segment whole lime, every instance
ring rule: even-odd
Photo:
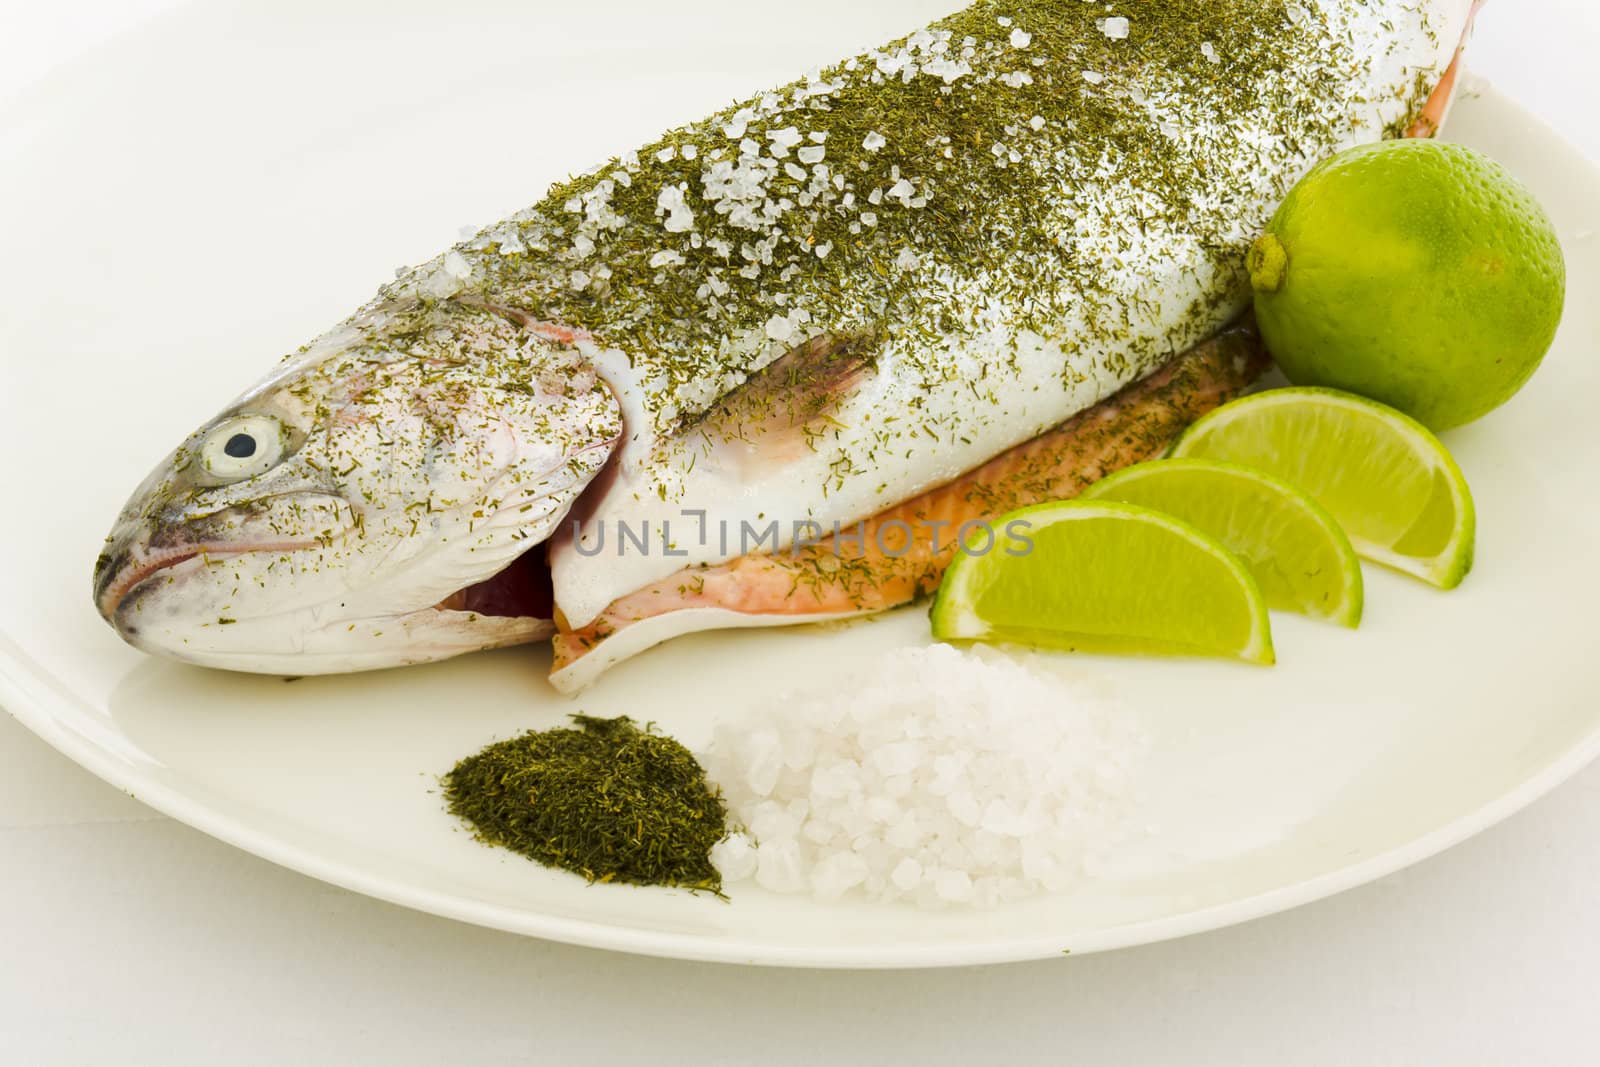
[[[1536,371],[1554,338],[1564,304],[1565,264],[1555,229],[1532,194],[1496,162],[1459,144],[1407,139],[1363,146],[1342,153],[1317,166],[1294,187],[1250,252],[1248,262],[1262,336],[1285,373],[1297,385],[1331,386],[1383,401],[1439,431],[1473,421],[1509,400]]]

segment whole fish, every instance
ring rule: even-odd
[[[423,662],[557,635],[557,685],[576,689],[616,660],[691,629],[809,621],[889,608],[929,590],[954,549],[923,524],[959,528],[1018,504],[1069,494],[1095,476],[1152,454],[1185,423],[1248,383],[1263,361],[1239,334],[1204,344],[1246,307],[1243,253],[1292,184],[1314,163],[1352,144],[1438,127],[1473,0],[984,0],[908,36],[730,108],[555,187],[543,200],[399,277],[345,322],[303,348],[183,442],[131,496],[95,568],[95,600],[104,617],[137,648],[204,665],[257,672],[331,673]]]

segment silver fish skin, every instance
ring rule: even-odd
[[[757,544],[778,551],[812,531],[846,526],[947,482],[1082,412],[1215,332],[1246,304],[1242,252],[1301,173],[1338,149],[1404,131],[1442,81],[1469,24],[1472,0],[1142,0],[1113,15],[1079,0],[986,0],[904,38],[688,126],[555,188],[544,200],[401,276],[349,320],[296,354],[178,446],[128,502],[96,567],[96,604],[138,648],[220,668],[305,674],[419,663],[584,626],[624,595],[687,568],[724,562]]]
[[[417,663],[539,639],[553,631],[549,616],[478,610],[461,592],[508,567],[549,536],[574,500],[604,466],[622,434],[620,406],[608,387],[568,351],[532,334],[501,311],[467,301],[384,301],[304,349],[184,441],[138,490],[119,517],[95,570],[95,600],[105,616],[134,647],[201,665],[268,673],[333,673]]]

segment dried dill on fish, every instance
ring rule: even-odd
[[[726,835],[726,809],[720,793],[708,784],[702,767],[685,746],[647,726],[641,730],[630,718],[603,719],[576,715],[572,727],[532,733],[492,745],[457,764],[443,779],[448,810],[470,824],[479,840],[510,849],[546,865],[576,873],[590,881],[678,887],[721,894],[721,877],[710,859],[710,848]]]

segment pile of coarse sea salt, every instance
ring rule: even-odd
[[[965,905],[988,907],[1034,894],[1068,890],[1112,847],[1130,837],[1134,773],[1148,742],[1124,708],[999,653],[936,646],[898,651],[857,677],[775,702],[777,708],[719,725],[704,761],[709,777],[724,789],[732,824],[744,825],[711,853],[727,884],[751,879],[778,893],[810,893],[823,902],[856,893],[880,902],[907,901],[926,907]]]

